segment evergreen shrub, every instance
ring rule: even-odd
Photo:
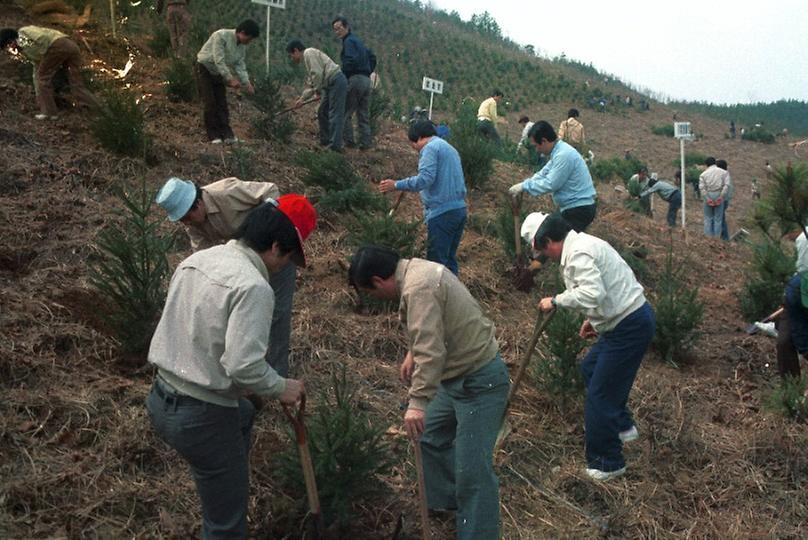
[[[759,320],[774,311],[781,304],[786,283],[795,271],[795,256],[786,253],[778,240],[766,237],[763,241],[753,246],[753,257],[742,288],[739,294],[741,311],[746,319],[752,321]]]
[[[103,103],[97,114],[91,122],[90,128],[95,137],[103,147],[115,153],[135,157],[148,155],[150,141],[145,132],[145,121],[143,112],[132,94],[124,91],[108,90],[105,94]]]
[[[590,165],[590,172],[595,180],[603,182],[608,182],[616,178],[625,182],[642,167],[646,165],[642,162],[634,157],[628,159],[616,156],[608,159],[599,159]]]
[[[651,132],[656,135],[671,137],[671,138],[675,136],[675,133],[673,124],[665,124],[661,125],[651,127]]]
[[[780,387],[775,390],[768,398],[767,405],[772,409],[799,422],[808,422],[808,378],[787,376],[782,382]]]
[[[248,97],[258,111],[252,121],[252,131],[255,136],[265,140],[272,140],[287,144],[291,143],[291,137],[295,130],[295,125],[289,113],[277,115],[285,109],[285,103],[280,91],[281,84],[274,77],[265,77],[257,79],[255,86],[255,94]]]
[[[192,102],[196,97],[197,88],[193,63],[187,59],[173,58],[171,63],[165,74],[166,80],[166,90],[169,100],[175,102]]]
[[[477,127],[476,107],[469,100],[460,105],[457,118],[453,125],[452,134],[452,144],[460,155],[464,174],[467,185],[472,188],[480,188],[487,183],[493,171],[493,161],[499,151],[494,143],[481,135]]]
[[[383,213],[378,214],[356,214],[354,223],[350,226],[351,230],[349,239],[351,243],[357,247],[368,244],[380,245],[388,247],[396,251],[403,258],[410,258],[417,255],[416,242],[421,223],[417,221],[407,222],[398,220]]]
[[[297,154],[295,162],[306,169],[306,173],[302,179],[306,185],[319,187],[324,192],[316,198],[318,207],[322,210],[328,210],[340,213],[359,211],[379,211],[387,209],[387,201],[382,195],[369,190],[365,181],[357,175],[350,163],[339,153],[328,151],[315,152],[309,151],[304,151]]]
[[[761,127],[754,127],[744,132],[745,133],[740,137],[744,140],[746,140],[768,144],[773,144],[775,141],[775,135],[767,130]]]

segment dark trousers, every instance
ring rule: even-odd
[[[467,216],[467,211],[465,207],[446,212],[430,219],[427,223],[427,259],[445,265],[453,274],[458,275],[459,270],[456,256],[456,252],[462,237]]]
[[[347,80],[342,72],[338,72],[328,86],[321,93],[320,104],[318,110],[318,116],[320,144],[335,150],[341,150],[343,146],[343,131],[345,120],[345,111],[347,92]]]
[[[634,424],[627,406],[628,397],[643,357],[654,336],[655,328],[655,315],[648,302],[626,317],[613,329],[602,334],[581,363],[581,371],[586,385],[585,420],[586,455],[588,467],[607,472],[617,470],[625,466],[619,433],[628,429]]]
[[[681,207],[682,203],[681,194],[678,190],[673,193],[668,201],[669,205],[667,215],[667,222],[670,227],[674,227],[676,224],[677,213]]]
[[[52,116],[56,115],[58,111],[55,100],[55,93],[53,85],[53,78],[62,67],[66,68],[71,92],[76,102],[81,105],[91,108],[97,108],[100,104],[98,100],[85,86],[81,75],[81,61],[80,50],[77,44],[68,38],[64,37],[54,41],[47,50],[39,63],[36,67],[35,76],[37,102],[41,113]]]
[[[352,122],[352,117],[356,112],[359,137],[359,144],[360,148],[369,148],[371,145],[371,132],[369,116],[371,93],[371,82],[369,76],[358,74],[351,76],[348,80],[344,130],[343,134],[346,145],[351,146],[355,145]]]
[[[192,21],[190,13],[186,4],[169,4],[166,9],[166,22],[168,27],[172,49],[175,54],[184,53],[186,49]]]
[[[208,140],[233,138],[233,132],[230,126],[226,83],[220,75],[210,73],[204,65],[197,63],[196,67],[198,92],[203,103],[203,118]]]
[[[800,378],[801,372],[799,354],[808,355],[808,310],[801,303],[801,277],[798,273],[789,280],[785,290],[784,306],[787,312],[778,320],[777,358],[778,370],[781,377],[791,376]]]
[[[249,453],[252,427],[255,411],[253,405],[246,399],[239,399],[238,407],[224,407],[201,401],[188,396],[180,396],[158,378],[145,402],[152,425],[159,438],[176,450],[189,465],[201,500],[203,520],[202,535],[204,539],[221,539],[246,538],[249,485]]]
[[[498,144],[500,144],[501,140],[496,129],[494,125],[491,121],[487,120],[478,120],[478,131],[485,137],[493,141]]]
[[[595,218],[597,205],[595,203],[591,205],[581,206],[568,209],[561,212],[562,216],[576,232],[584,232],[594,219]]]
[[[721,228],[721,232],[720,236],[722,240],[729,241],[729,234],[727,220],[727,211],[730,201],[729,197],[724,199],[723,204],[723,210]]]

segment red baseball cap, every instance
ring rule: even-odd
[[[278,209],[286,215],[294,225],[298,235],[299,245],[299,250],[291,256],[297,266],[306,267],[306,263],[303,245],[305,241],[316,227],[317,217],[316,211],[312,205],[305,196],[297,194],[287,194],[280,197],[276,200]]]

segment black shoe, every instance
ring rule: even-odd
[[[345,142],[344,147],[347,148],[355,148],[356,146],[356,144],[352,142]],[[361,149],[362,149],[361,145],[360,148]]]
[[[341,148],[337,148],[332,146],[328,146],[327,149],[334,152],[342,154],[345,151]]]

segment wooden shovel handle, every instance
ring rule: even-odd
[[[506,405],[506,412],[519,387],[536,345],[544,330],[552,319],[555,313],[555,310],[545,313],[540,313],[535,323],[534,330],[515,377],[510,389]]]
[[[511,206],[513,218],[514,235],[515,245],[516,263],[518,266],[521,262],[522,256],[522,250],[520,230],[520,217],[521,211],[522,195],[520,194],[516,197],[511,197]]]
[[[418,499],[419,513],[421,521],[422,535],[422,540],[430,540],[431,537],[429,525],[429,520],[425,487],[425,480],[420,442],[416,440],[412,440],[415,456],[415,462],[417,471],[418,489]]]

